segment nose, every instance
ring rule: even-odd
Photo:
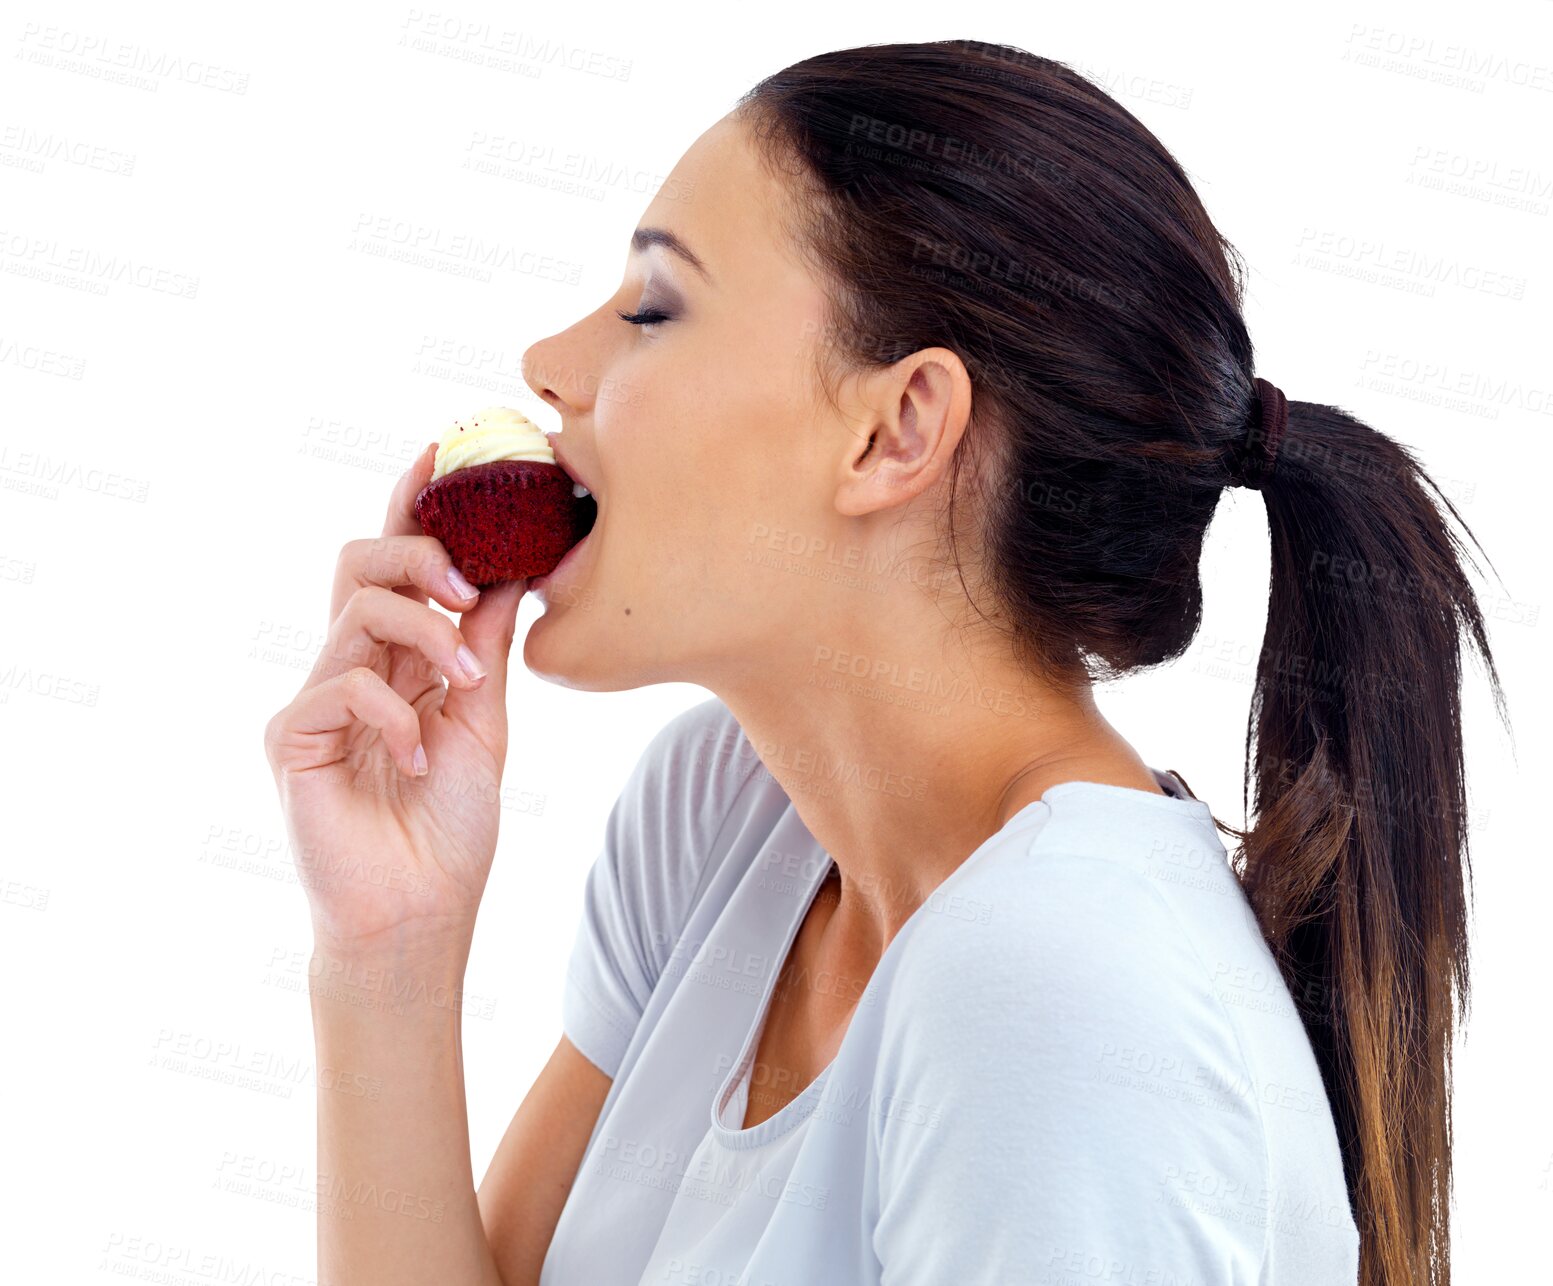
[[[522,377],[533,393],[562,415],[563,428],[568,420],[591,410],[594,393],[600,383],[582,349],[582,323],[567,330],[534,343],[524,352],[520,365]]]
[[[520,365],[520,369],[523,380],[534,394],[557,410],[562,409],[561,398],[551,386],[551,377],[542,352],[551,341],[545,340],[531,345],[523,354]]]

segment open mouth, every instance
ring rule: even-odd
[[[574,494],[580,490],[584,493],[579,496],[576,508],[576,521],[579,541],[590,533],[596,523],[598,514],[598,505],[596,499],[579,484],[574,485]]]
[[[580,557],[580,551],[591,535],[597,524],[599,509],[597,501],[583,484],[573,481],[574,504],[571,512],[573,539],[559,561],[550,572],[531,581],[534,588],[542,589],[548,586],[551,576],[557,577]]]

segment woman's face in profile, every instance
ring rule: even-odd
[[[829,595],[851,610],[863,610],[877,595],[822,585],[815,575],[844,567],[847,526],[835,503],[846,465],[866,449],[866,436],[826,404],[815,383],[814,364],[823,336],[825,294],[781,231],[785,193],[761,164],[744,125],[727,116],[694,142],[643,215],[618,290],[569,328],[535,344],[524,354],[524,378],[562,418],[558,456],[594,489],[600,512],[590,539],[559,577],[536,591],[548,608],[524,638],[524,664],[552,681],[583,689],[614,690],[665,681],[709,682],[735,665],[744,672],[798,640],[812,649],[820,601]],[[671,233],[705,271],[658,239]],[[648,314],[642,326],[622,320],[619,314]]]

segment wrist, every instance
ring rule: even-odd
[[[403,1015],[431,1008],[459,1013],[472,935],[458,925],[416,924],[400,925],[368,935],[341,938],[316,929],[309,967],[309,990],[316,1008],[320,1001],[336,1002],[354,1009]]]
[[[334,959],[386,962],[402,960],[409,964],[438,965],[449,960],[467,959],[474,931],[474,914],[457,914],[416,916],[366,932],[342,927],[337,920],[327,920],[315,914],[312,921],[314,954]]]

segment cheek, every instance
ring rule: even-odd
[[[619,371],[619,395],[595,407],[596,448],[606,491],[610,574],[645,579],[683,594],[715,586],[719,598],[735,597],[752,575],[752,559],[775,541],[798,542],[816,534],[814,516],[803,517],[794,493],[802,466],[799,437],[807,422],[768,356],[745,356],[744,339],[729,334],[715,352],[698,352],[686,345],[636,353]]]
[[[602,566],[612,593],[636,594],[659,603],[681,625],[704,624],[708,609],[724,610],[741,601],[756,571],[752,552],[763,546],[777,520],[773,515],[769,497],[747,489],[746,479],[725,470],[683,463],[668,452],[638,451],[621,460],[626,470],[613,487],[618,503],[609,508]]]

